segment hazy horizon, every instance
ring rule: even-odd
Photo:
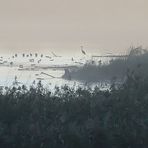
[[[124,53],[130,46],[134,46],[143,45],[144,47],[148,47],[148,28],[147,30],[148,22],[148,0],[109,0],[111,1],[103,0],[41,0],[16,0],[10,1],[6,0],[4,1],[0,1],[0,53],[6,53],[23,52],[27,50],[35,52],[43,50],[43,52],[54,51],[58,54],[62,54],[67,55],[73,54],[78,55],[80,52],[80,46],[83,45],[85,50],[89,53],[96,54],[102,54],[110,52],[117,53]]]

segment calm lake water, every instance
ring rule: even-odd
[[[47,88],[52,89],[56,86],[60,86],[67,85],[71,87],[79,87],[77,86],[84,87],[94,87],[98,84],[102,89],[106,88],[105,89],[109,87],[107,84],[93,83],[86,84],[86,82],[81,82],[70,80],[72,81],[66,80],[61,78],[64,73],[64,69],[58,67],[78,66],[82,66],[89,60],[83,57],[81,58],[77,58],[51,57],[47,56],[40,58],[42,57],[22,57],[22,55],[17,55],[17,57],[8,57],[8,56],[0,58],[0,86],[3,87],[7,86],[10,87],[14,84],[17,85],[25,85],[28,87],[33,84],[36,85],[41,79],[43,86]],[[49,67],[51,68],[46,68]]]

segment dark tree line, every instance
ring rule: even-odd
[[[138,72],[142,75],[140,76],[148,76],[148,50],[141,48],[143,47],[140,47],[136,48],[131,48],[131,49],[127,57],[125,58],[119,58],[112,60],[110,60],[109,64],[97,64],[97,60],[96,62],[95,60],[93,65],[91,61],[87,63],[83,66],[77,69],[78,70],[73,70],[70,72],[71,78],[72,79],[90,82],[96,82],[100,81],[111,80],[115,78],[120,81],[126,78],[126,74],[128,69]],[[99,63],[101,62],[99,61],[98,61]]]
[[[148,139],[147,141],[148,134],[148,78],[139,76],[138,74],[128,70],[126,82],[117,88],[113,83],[110,90],[102,91],[97,87],[93,90],[80,88],[76,90],[67,86],[60,88],[56,87],[54,94],[43,88],[41,82],[38,84],[37,88],[31,87],[28,91],[25,86],[21,87],[5,88],[5,94],[1,90],[0,97],[0,147],[3,148],[72,148],[148,148]]]

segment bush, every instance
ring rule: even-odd
[[[140,77],[137,79],[136,73],[129,72],[125,83],[118,88],[112,86],[111,90],[102,91],[97,87],[93,90],[89,90],[81,88],[75,90],[66,86],[59,88],[54,88],[56,89],[55,93],[51,95],[51,92],[45,90],[40,82],[37,88],[32,87],[28,91],[25,86],[23,86],[18,88],[14,87],[10,89],[6,87],[5,93],[0,93],[0,147],[11,148],[60,148],[76,148],[74,147],[83,148],[83,147],[90,148],[140,148],[147,148],[148,144],[147,140],[148,134],[148,79],[144,77]]]

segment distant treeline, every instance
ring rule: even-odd
[[[122,81],[126,79],[126,74],[128,70],[136,71],[137,72],[144,76],[148,76],[148,52],[147,50],[142,48],[143,47],[140,47],[136,48],[131,48],[129,55],[125,58],[119,58],[112,60],[110,60],[109,64],[101,64],[101,61],[99,61],[100,63],[99,65],[94,63],[97,61],[92,61],[91,62],[86,64],[82,67],[81,67],[76,70],[72,70],[70,73],[71,79],[79,80],[89,82],[96,82],[100,81],[116,79],[118,80],[122,80]],[[93,62],[93,64],[91,63]]]
[[[0,147],[3,148],[147,148],[148,146],[148,78],[140,76],[136,73],[128,70],[126,82],[117,88],[113,83],[110,90],[102,91],[97,87],[93,90],[89,89],[78,88],[77,90],[64,86],[61,88],[56,87],[54,94],[43,88],[41,82],[39,82],[37,88],[31,87],[28,91],[25,86],[20,87],[6,88],[0,92]]]

